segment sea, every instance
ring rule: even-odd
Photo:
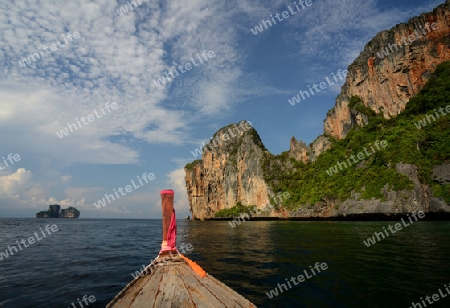
[[[345,221],[308,222],[302,221],[246,221],[233,227],[226,221],[196,221],[178,220],[177,246],[191,244],[193,249],[187,256],[199,264],[207,272],[250,300],[258,307],[404,307],[425,308],[450,307],[450,222],[419,221],[386,236],[368,247],[364,242],[376,232],[382,232],[396,221],[363,222]],[[132,275],[157,256],[162,238],[161,220],[73,219],[25,219],[1,218],[0,224],[0,307],[34,307],[67,307],[78,308],[105,307],[122,288],[133,279]],[[30,237],[35,237],[35,243],[16,251],[11,247]],[[46,225],[57,225],[57,232],[45,231]],[[87,305],[81,301],[83,297],[92,299]],[[318,262],[323,268],[319,271],[313,268]],[[13,255],[4,256],[10,247]],[[300,275],[306,277],[299,283]]]

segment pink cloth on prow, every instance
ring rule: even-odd
[[[174,208],[171,217],[171,219],[168,230],[167,237],[166,246],[162,246],[160,253],[167,251],[177,250],[176,247],[176,218],[175,211]]]
[[[170,223],[167,236],[167,246],[172,249],[176,249],[176,220],[175,209],[173,209],[173,213],[172,214]]]

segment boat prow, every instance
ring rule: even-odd
[[[202,270],[197,264],[178,253],[174,254],[159,255],[145,270],[125,287],[107,306],[107,308],[126,307],[134,308],[141,307],[206,307],[216,308],[241,307],[257,307],[244,297]]]
[[[212,276],[207,274],[199,265],[178,252],[175,246],[176,230],[175,214],[173,210],[173,191],[165,190],[161,192],[163,200],[163,245],[158,257],[151,262],[143,271],[112,299],[106,308],[123,308],[174,307],[206,307],[217,308],[242,307],[251,308],[256,306],[239,294]]]

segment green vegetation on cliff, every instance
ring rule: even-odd
[[[184,168],[188,170],[193,170],[196,165],[202,162],[202,159],[198,159],[194,161],[187,164],[186,164]]]
[[[329,204],[351,198],[351,190],[360,193],[362,199],[379,198],[385,200],[381,190],[387,183],[390,190],[413,189],[413,184],[407,177],[396,172],[395,165],[401,162],[418,166],[420,182],[431,185],[435,196],[443,197],[450,203],[450,187],[433,181],[430,175],[434,166],[442,164],[450,159],[450,113],[438,111],[450,104],[450,61],[441,64],[419,94],[410,100],[402,114],[392,119],[384,119],[381,115],[377,115],[369,108],[365,106],[359,97],[352,97],[349,102],[350,108],[367,116],[368,124],[363,127],[354,127],[343,140],[332,140],[333,144],[331,149],[323,153],[313,162],[304,163],[288,157],[288,151],[276,156],[267,154],[262,164],[265,180],[271,187],[274,193],[288,191],[292,197],[284,203],[285,207],[295,209],[300,205],[324,203]],[[337,172],[329,176],[330,168],[336,167],[338,162],[347,162],[350,157],[370,148],[377,141],[387,141],[387,148],[378,150],[345,168],[337,169]]]
[[[230,208],[220,210],[215,213],[215,217],[222,218],[229,218],[238,217],[243,214],[249,214],[249,216],[251,216],[250,214],[256,210],[256,206],[247,206],[243,205],[240,201],[236,203],[236,205]]]

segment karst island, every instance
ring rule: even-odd
[[[80,215],[80,211],[75,208],[76,207],[69,207],[66,209],[61,209],[61,206],[57,204],[53,204],[55,205],[49,205],[49,207],[47,211],[41,211],[37,213],[36,214],[36,218],[78,218]]]

